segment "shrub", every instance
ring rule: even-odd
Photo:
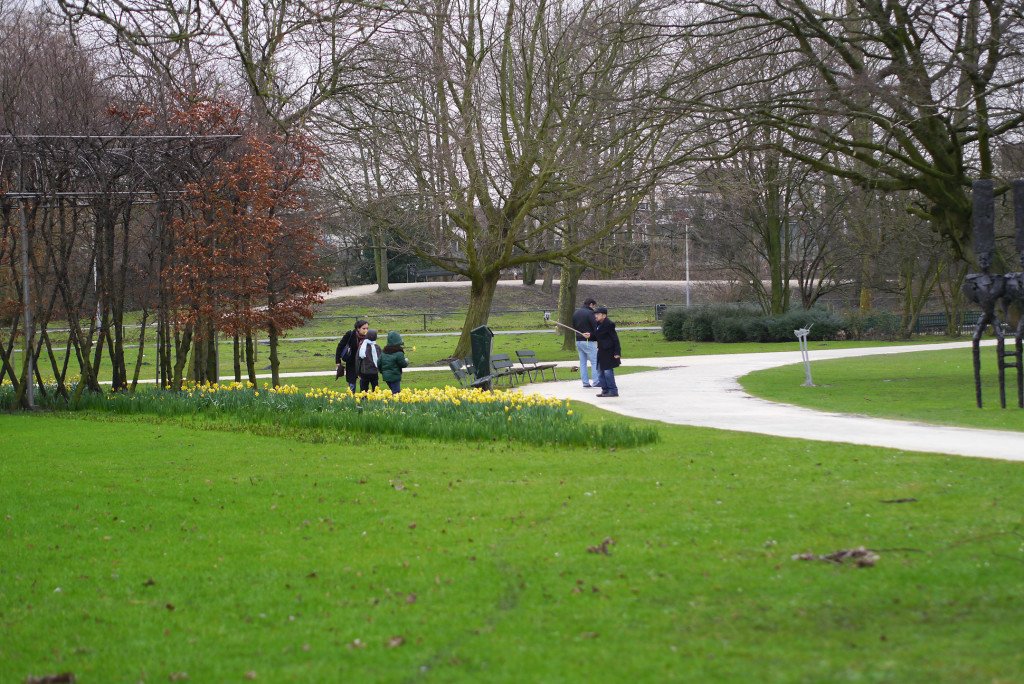
[[[749,319],[744,317],[736,316],[724,317],[715,319],[712,325],[714,341],[726,343],[747,341],[746,332],[746,324]]]
[[[750,317],[742,319],[742,323],[744,334],[744,340],[751,342],[765,342],[769,341],[768,319],[764,317]]]
[[[835,339],[840,330],[844,327],[843,321],[832,313],[821,309],[811,309],[807,310],[793,310],[768,319],[767,324],[769,341],[781,342],[795,340],[794,330],[801,328],[810,328],[808,340],[826,340]]]
[[[851,338],[860,340],[865,339],[893,339],[898,335],[900,328],[900,319],[898,315],[889,312],[879,311],[871,311],[865,312],[855,311],[846,315],[844,326]]]
[[[666,310],[663,319],[662,325],[664,338],[669,341],[678,341],[686,339],[682,335],[682,327],[692,310],[684,307],[674,307]]]
[[[682,339],[691,341],[704,342],[713,340],[713,327],[714,317],[709,309],[702,307],[693,311],[682,324],[681,329]]]

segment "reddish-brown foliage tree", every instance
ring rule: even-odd
[[[239,141],[235,156],[215,162],[207,179],[187,185],[189,207],[186,217],[175,221],[176,244],[174,259],[167,272],[182,321],[193,325],[198,340],[211,333],[211,327],[231,335],[244,335],[261,329],[269,332],[271,368],[274,386],[280,384],[276,342],[281,332],[298,326],[313,315],[313,306],[322,300],[321,293],[327,289],[325,281],[316,275],[316,237],[303,183],[316,176],[319,166],[317,151],[300,136],[284,137],[250,132]]]

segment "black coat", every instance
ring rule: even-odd
[[[590,340],[598,343],[598,366],[602,369],[614,368],[620,366],[620,360],[613,357],[621,355],[621,348],[615,324],[611,319],[607,318],[602,322],[598,323],[595,331]]]
[[[597,325],[594,311],[588,307],[579,307],[573,314],[572,319],[572,327],[582,333],[590,332],[593,335]],[[576,341],[586,341],[584,337],[576,332],[575,337]],[[590,341],[594,341],[592,336]]]
[[[346,379],[350,384],[358,381],[359,377],[357,369],[357,365],[355,362],[358,350],[358,335],[353,328],[345,333],[337,346],[335,356],[336,364],[345,364],[345,371]],[[347,364],[342,359],[342,355],[343,351],[346,346],[352,349]]]

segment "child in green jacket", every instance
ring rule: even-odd
[[[400,334],[396,331],[389,331],[387,338],[387,342],[380,360],[380,371],[383,379],[394,394],[400,393],[401,389],[402,369],[410,365],[404,351],[404,342]]]

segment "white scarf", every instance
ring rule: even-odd
[[[378,359],[375,342],[367,338],[363,342],[360,347],[358,354],[359,359],[366,358],[367,350],[369,349],[374,366],[379,366]]]

